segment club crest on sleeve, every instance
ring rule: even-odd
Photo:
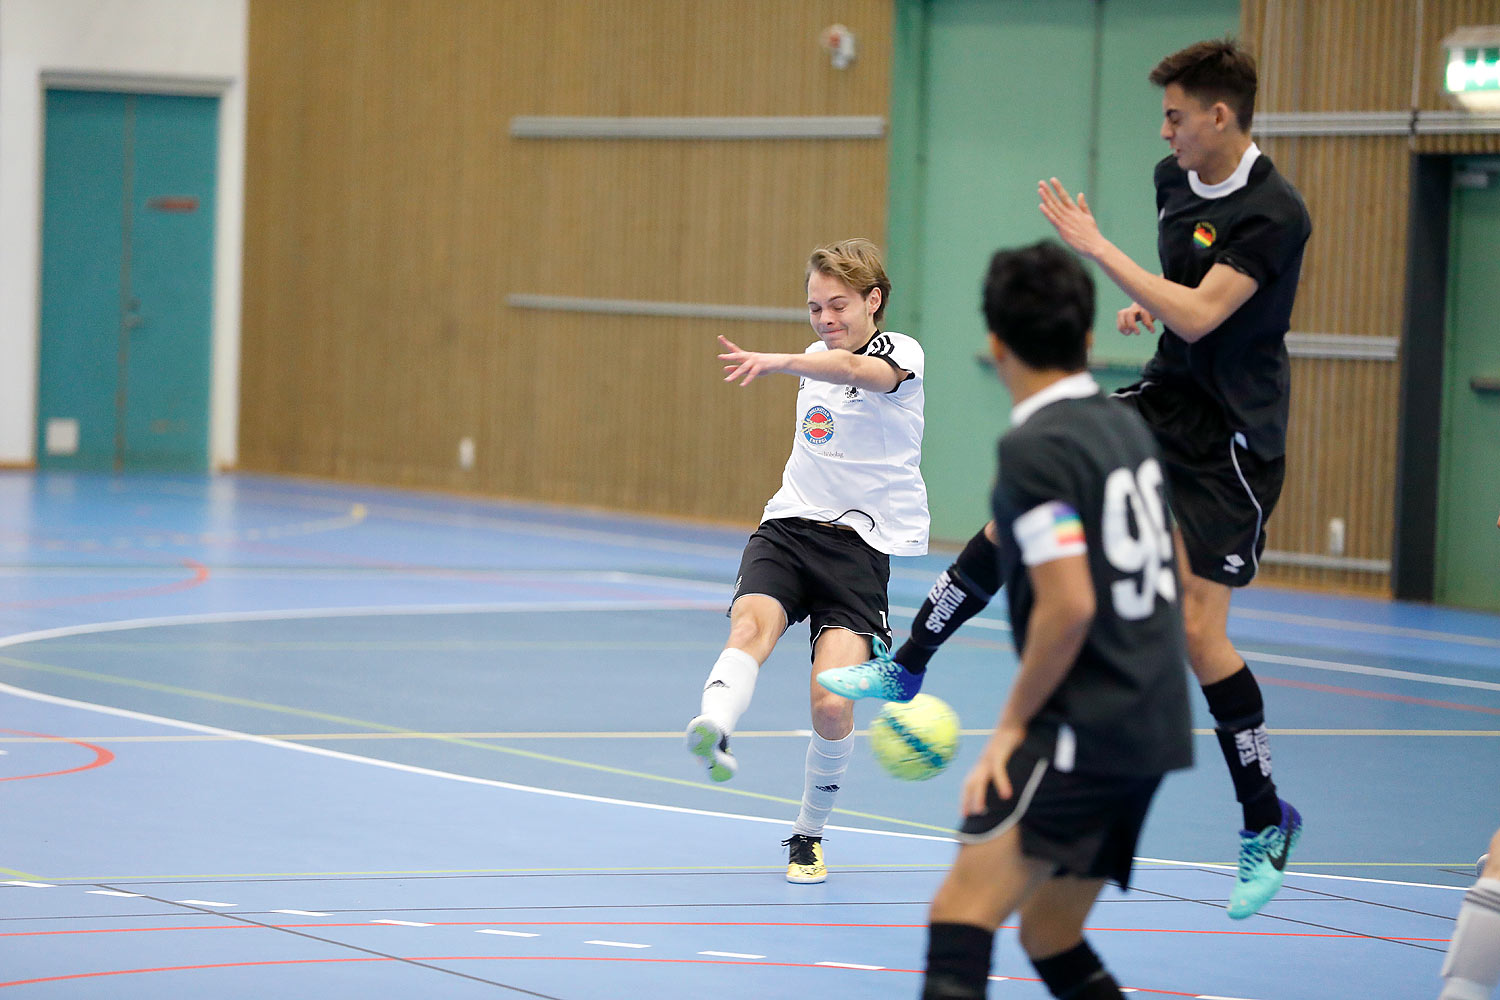
[[[832,413],[822,406],[812,406],[801,421],[801,432],[808,442],[815,445],[823,445],[831,441],[834,435],[834,421]]]

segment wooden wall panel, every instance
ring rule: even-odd
[[[884,238],[886,161],[885,140],[625,141],[511,139],[508,122],[517,115],[885,115],[888,103],[891,7],[883,0],[762,0],[705,4],[687,0],[528,3],[510,0],[251,0],[241,466],[748,522],[776,487],[790,441],[795,384],[777,379],[742,390],[720,382],[715,334],[767,349],[800,350],[813,336],[802,324],[612,317],[512,309],[510,293],[800,307],[805,254],[818,243],[855,234]],[[860,54],[850,70],[835,71],[815,42],[822,26],[845,22],[859,35]],[[474,470],[457,467],[457,444],[467,434],[477,442]]]
[[[1262,137],[1257,140],[1302,191],[1315,222],[1292,326],[1296,332],[1400,337],[1405,298],[1406,238],[1412,152],[1484,151],[1496,148],[1494,136],[1346,136]],[[1500,23],[1500,0],[1246,0],[1242,9],[1242,36],[1258,57],[1261,81],[1257,112],[1395,112],[1450,109],[1441,92],[1441,38],[1458,25]],[[1294,362],[1287,486],[1270,528],[1273,549],[1326,555],[1329,519],[1344,518],[1347,528],[1346,557],[1389,561],[1394,528],[1395,451],[1399,401],[1399,365],[1393,362],[1301,359]],[[1387,594],[1388,573],[1271,565],[1263,575],[1273,582]]]

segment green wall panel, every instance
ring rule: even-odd
[[[1037,208],[1036,183],[1055,175],[1073,191],[1084,190],[1108,235],[1143,264],[1155,269],[1155,213],[1150,171],[1167,149],[1160,139],[1160,94],[1145,78],[1160,57],[1195,40],[1233,33],[1239,24],[1239,0],[1048,0],[897,0],[894,44],[888,251],[895,286],[888,326],[920,337],[927,355],[927,423],[923,466],[929,489],[935,540],[962,541],[985,520],[996,438],[1007,426],[1010,400],[994,374],[975,360],[986,348],[979,306],[982,275],[993,250],[1053,235]],[[1113,314],[1127,302],[1096,270],[1100,294],[1094,360],[1109,367],[1098,375],[1110,387],[1130,382],[1132,371],[1154,350],[1154,338],[1126,338],[1113,331]]]

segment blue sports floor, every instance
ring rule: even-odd
[[[956,705],[969,732],[956,765],[930,783],[895,782],[859,747],[825,847],[832,874],[822,886],[787,885],[783,848],[800,791],[807,722],[807,628],[795,627],[769,662],[736,744],[741,774],[725,787],[706,783],[680,740],[727,627],[722,614],[745,531],[467,499],[254,477],[128,478],[7,473],[0,488],[0,998],[541,997],[568,1000],[915,997],[922,961],[926,904],[950,860],[958,789],[1015,669],[1001,606],[973,621],[936,660],[927,689]],[[1108,893],[1092,914],[1090,937],[1122,983],[1144,996],[1292,1000],[1430,998],[1463,888],[1500,817],[1500,617],[1260,588],[1239,595],[1230,628],[1265,688],[1279,783],[1309,824],[1283,891],[1261,915],[1240,924],[1224,916],[1239,814],[1199,697],[1198,768],[1168,779],[1146,831],[1135,891]],[[896,563],[891,599],[898,636],[951,551]],[[1009,931],[997,943],[992,998],[1046,997]]]

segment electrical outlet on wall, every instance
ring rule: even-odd
[[[465,470],[471,470],[475,464],[475,443],[473,437],[465,436],[460,439],[458,446],[458,465]]]

